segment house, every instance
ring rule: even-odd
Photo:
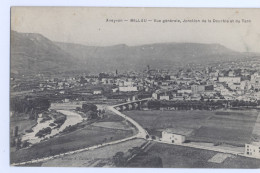
[[[177,93],[180,94],[191,94],[192,92],[192,90],[190,89],[180,89],[182,90],[177,90]]]
[[[241,82],[241,78],[239,77],[219,77],[219,82],[232,83],[240,83]]]
[[[119,91],[122,92],[129,92],[138,91],[138,87],[134,86],[130,87],[132,86],[128,86],[124,87],[119,87]]]
[[[118,88],[114,88],[113,87],[112,92],[114,92],[114,93],[118,91]]]
[[[181,144],[185,142],[185,136],[183,135],[174,133],[167,129],[168,130],[166,130],[162,132],[162,136],[161,141],[172,143],[179,144]]]
[[[135,96],[131,96],[127,98],[128,103],[129,102],[138,100],[138,95],[133,95]]]
[[[245,144],[245,153],[243,153],[247,156],[255,157],[256,158],[260,158],[260,142],[254,142],[250,144]]]
[[[101,90],[94,90],[93,93],[95,95],[99,95],[103,94],[103,91]]]
[[[152,95],[152,98],[155,99],[159,99],[159,93],[158,92],[154,92]]]
[[[200,93],[205,91],[205,86],[203,85],[192,85],[191,88],[193,94],[195,94]]]
[[[65,90],[62,90],[58,93],[62,94],[65,94]]]
[[[168,95],[161,95],[160,98],[160,100],[170,100],[170,96]]]
[[[235,76],[234,71],[229,71],[228,76],[230,77],[234,77]]]
[[[70,100],[71,99],[65,98],[64,101],[64,103],[68,103]]]

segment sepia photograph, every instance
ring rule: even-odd
[[[127,168],[222,168],[253,169],[260,168],[260,9],[232,8],[183,8],[69,7],[11,7],[10,39],[10,167],[72,167]]]

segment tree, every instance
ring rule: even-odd
[[[42,98],[37,98],[39,99],[35,99],[33,102],[33,106],[35,109],[36,110],[40,112],[48,110],[50,106],[50,103],[48,99]]]
[[[10,146],[13,147],[17,146],[16,145],[16,142],[14,137],[11,141],[11,142]]]
[[[124,153],[122,152],[117,152],[113,157],[113,164],[114,162],[115,166],[120,167],[124,167],[126,164],[126,158],[124,157]]]
[[[16,147],[17,151],[18,150],[22,147],[21,146],[22,143],[20,138],[17,138]]]
[[[29,146],[31,144],[27,141],[24,141],[22,144],[22,148],[25,148]]]
[[[89,111],[89,118],[92,119],[97,119],[98,117],[98,116],[97,112]]]
[[[81,111],[81,108],[80,107],[76,107],[76,111]]]
[[[82,111],[85,112],[91,111],[96,112],[97,112],[97,106],[93,104],[82,104]]]
[[[157,100],[150,100],[149,102],[148,100],[147,107],[150,109],[159,109],[161,105],[161,102]]]
[[[14,135],[16,138],[18,135],[18,131],[19,127],[17,126],[15,126],[15,130]]]

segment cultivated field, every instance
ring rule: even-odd
[[[56,159],[48,161],[41,165],[47,167],[51,166],[55,166],[72,167],[72,166],[77,167],[98,167],[96,166],[103,167],[103,166],[108,167],[113,166],[111,162],[112,157],[118,152],[127,152],[130,148],[141,146],[144,142],[145,144],[145,140],[141,139],[136,139],[132,140],[112,145],[107,146],[90,151],[86,151],[81,153],[75,154],[61,158]]]
[[[122,122],[118,121],[116,122],[97,122],[92,124],[93,126],[100,127],[109,128],[123,130],[134,130],[134,128],[129,125],[125,124],[128,122]]]
[[[155,157],[160,157],[164,168],[260,168],[260,160],[256,159],[247,158],[239,156],[229,155],[224,156],[220,161],[222,163],[215,163],[211,161],[219,155],[217,152],[211,151],[179,146],[172,145],[168,144],[156,143],[147,151],[147,155],[142,156],[142,158],[135,157],[129,164],[134,165],[137,167],[143,167],[140,164],[140,159],[145,160],[143,159]]]
[[[201,111],[195,110],[197,111],[129,111],[124,113],[132,118],[142,125],[144,128],[148,129],[148,132],[153,135],[159,135],[163,129],[169,128],[176,132],[176,133],[185,135],[187,139],[193,141],[197,141],[217,143],[225,143],[240,146],[244,146],[244,144],[251,141],[252,131],[254,127],[258,113],[258,112],[253,110],[243,111]]]
[[[40,158],[56,154],[87,147],[103,143],[120,139],[132,136],[134,132],[130,130],[121,130],[106,128],[91,126],[91,125],[75,131],[64,135],[53,138],[35,145],[27,149],[22,149],[15,152],[11,152],[11,163],[14,163],[26,161],[33,159]]]

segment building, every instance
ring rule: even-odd
[[[239,77],[219,77],[218,81],[219,79],[219,82],[232,83],[240,83],[241,82],[241,78]]]
[[[254,142],[251,144],[245,144],[245,152],[244,154],[248,156],[259,158],[260,158],[260,142]]]
[[[104,92],[101,90],[94,90],[93,93],[95,95],[100,95]]]
[[[182,90],[177,90],[177,93],[180,94],[191,94],[192,92],[192,90],[190,89],[180,89]]]
[[[260,89],[260,75],[258,73],[254,73],[256,74],[251,75],[251,81],[250,81],[252,85],[255,89]]]
[[[119,91],[122,92],[129,92],[138,91],[138,87],[134,86],[122,86],[124,87],[119,87]]]
[[[70,100],[71,99],[65,98],[64,101],[64,103],[68,103]]]
[[[181,144],[185,142],[185,136],[183,135],[172,133],[171,131],[167,130],[166,130],[162,132],[162,136],[161,140],[165,142],[173,143],[177,144]]]
[[[228,76],[230,77],[234,77],[235,76],[234,71],[229,71]]]
[[[118,91],[118,88],[114,88],[113,87],[112,92],[114,92],[114,93]]]
[[[158,98],[159,100],[159,93],[158,92],[154,92],[152,95],[152,98],[157,100]]]
[[[135,95],[128,97],[127,101],[130,102],[130,101],[134,101],[138,100],[138,95]]]
[[[191,88],[193,94],[197,94],[205,91],[205,86],[203,85],[192,85]]]
[[[170,96],[168,95],[161,95],[160,98],[160,100],[170,100]]]

